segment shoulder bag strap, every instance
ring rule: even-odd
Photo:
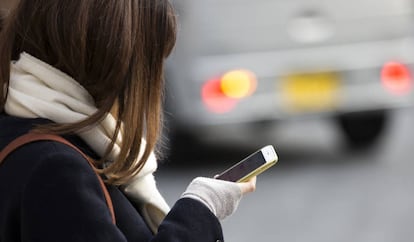
[[[48,134],[34,133],[27,133],[17,138],[7,145],[4,149],[0,151],[0,165],[4,159],[11,153],[20,147],[24,145],[32,142],[41,141],[48,141],[48,140],[57,142],[62,143],[72,148],[81,154],[88,162],[95,172],[103,191],[107,205],[111,214],[112,220],[114,224],[116,223],[114,210],[111,198],[107,189],[101,177],[97,172],[92,159],[71,143],[62,137],[57,135]]]

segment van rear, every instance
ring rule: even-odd
[[[389,110],[413,105],[412,74],[414,67],[414,2],[410,0],[365,0],[353,1],[333,0],[329,1],[303,0],[290,1],[286,0],[175,0],[179,23],[178,44],[167,64],[167,98],[166,106],[171,116],[172,128],[178,132],[185,132],[199,139],[213,138],[216,142],[221,140],[242,139],[248,137],[248,127],[256,127],[264,122],[278,123],[311,115],[336,118],[351,142],[365,144],[373,142],[381,131]],[[361,122],[372,127],[379,126],[376,130],[361,138]]]

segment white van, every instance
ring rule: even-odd
[[[268,132],[269,123],[275,124],[311,115],[321,116],[338,122],[350,144],[360,147],[373,143],[384,128],[386,119],[392,109],[411,106],[413,102],[412,77],[414,69],[414,0],[360,0],[356,1],[334,0],[327,1],[317,0],[172,0],[178,12],[179,29],[177,46],[167,63],[166,74],[167,89],[166,114],[170,133],[187,135],[198,141],[220,143],[244,141],[257,137],[257,132]]]

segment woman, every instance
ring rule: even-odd
[[[255,178],[246,183],[233,183],[207,178],[197,178],[191,182],[181,197],[170,209],[156,188],[153,172],[156,168],[154,149],[160,129],[161,98],[163,87],[162,73],[164,60],[170,53],[175,43],[176,31],[175,17],[171,4],[166,0],[20,0],[19,4],[6,16],[0,36],[0,84],[5,88],[0,88],[0,150],[18,137],[29,132],[58,134],[94,160],[95,169],[105,181],[106,187],[101,186],[94,170],[86,161],[82,154],[69,146],[55,141],[42,141],[26,144],[5,157],[0,166],[0,241],[209,241],[221,241],[223,237],[219,220],[229,215],[235,210],[242,194],[255,190]],[[114,224],[104,194],[107,188],[113,205],[116,222]]]

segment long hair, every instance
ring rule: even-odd
[[[0,34],[0,88],[0,111],[4,110],[7,93],[7,87],[10,76],[10,62],[19,58],[20,53],[26,52],[64,72],[79,82],[94,98],[98,111],[88,118],[77,123],[55,124],[39,128],[44,131],[61,134],[73,133],[86,129],[99,122],[110,112],[115,103],[117,124],[115,133],[105,155],[100,162],[106,161],[119,132],[124,129],[119,157],[108,166],[98,170],[106,176],[110,184],[123,184],[140,171],[157,141],[161,128],[162,95],[164,86],[163,79],[163,70],[164,60],[172,51],[176,38],[176,22],[174,10],[168,0],[21,0],[4,20],[3,28]],[[146,139],[145,149],[140,151],[142,137]]]

